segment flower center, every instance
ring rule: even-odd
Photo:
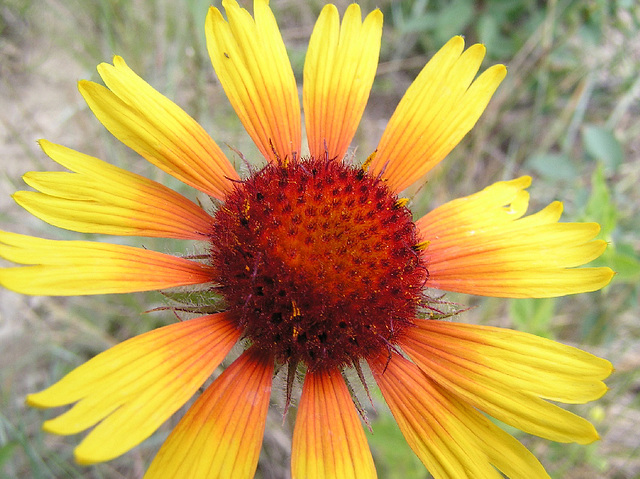
[[[307,158],[286,164],[270,164],[237,185],[215,215],[211,255],[228,308],[254,346],[271,351],[279,363],[303,361],[312,370],[356,365],[358,361],[393,345],[402,330],[412,323],[419,305],[426,269],[422,266],[417,246],[418,240],[411,213],[382,182],[361,170],[336,161]]]

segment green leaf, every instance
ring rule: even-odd
[[[477,22],[477,29],[480,42],[486,46],[487,50],[493,52],[494,46],[499,37],[499,24],[493,15],[482,15]]]
[[[464,33],[467,26],[474,18],[475,11],[473,2],[466,0],[455,0],[441,9],[438,15],[438,23],[434,32],[436,41],[440,44],[446,43],[452,36]]]
[[[611,254],[608,249],[605,253],[605,257],[606,265],[612,268],[616,273],[614,280],[617,282],[625,282],[632,283],[640,280],[640,261],[636,256],[628,254],[610,247]]]
[[[601,228],[600,237],[609,240],[611,234],[617,224],[618,215],[616,205],[612,202],[610,192],[604,176],[603,167],[598,167],[592,176],[592,189],[591,194],[585,209],[585,217],[586,221],[594,221],[600,224]]]
[[[577,170],[571,162],[568,156],[563,154],[544,153],[531,156],[526,162],[526,166],[532,169],[542,176],[546,177],[547,179],[560,180],[567,180],[575,178],[578,174]]]
[[[398,32],[403,35],[414,33],[422,33],[429,32],[438,25],[435,16],[430,14],[426,14],[411,18],[407,20],[398,27]]]
[[[584,126],[583,133],[583,141],[584,147],[588,154],[599,162],[601,162],[607,169],[614,170],[621,165],[624,159],[624,152],[621,144],[610,130],[603,127],[592,125]]]
[[[510,317],[517,326],[521,330],[551,339],[552,335],[550,325],[555,313],[556,302],[555,298],[532,298],[530,299],[515,299],[510,302]]]
[[[0,449],[0,468],[13,456],[14,451],[19,444],[17,441],[10,441],[2,446]]]

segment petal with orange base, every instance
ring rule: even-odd
[[[497,88],[506,75],[506,68],[502,65],[492,66],[474,80],[485,54],[485,47],[479,44],[473,45],[463,53],[464,41],[460,36],[452,38],[427,64],[406,92],[391,118],[380,140],[375,157],[370,165],[370,172],[387,180],[389,187],[394,191],[399,192],[419,179],[445,157],[474,126]]]
[[[175,478],[190,478],[249,479],[254,476],[262,443],[270,397],[273,369],[273,359],[256,351],[248,350],[218,377],[197,400],[172,432],[161,448],[146,474],[144,479]]]
[[[339,371],[308,372],[305,379],[294,431],[292,450],[292,477],[300,479],[321,479],[331,477],[349,479],[377,477],[373,461],[361,423],[346,385]]]
[[[535,214],[523,217],[527,209],[529,196],[525,190],[531,182],[529,176],[513,180],[498,182],[475,194],[449,202],[433,210],[416,222],[419,234],[428,245],[423,254],[429,273],[428,287],[477,295],[504,297],[552,297],[598,290],[609,283],[614,274],[609,267],[574,268],[594,260],[606,249],[606,241],[592,239],[600,232],[596,223],[558,223],[562,210],[562,204],[556,201]]]
[[[18,191],[13,196],[17,203],[37,217],[55,226],[79,232],[118,235],[129,235],[201,240],[207,240],[211,233],[213,220],[204,210],[183,196],[158,183],[121,169],[95,158],[41,139],[40,144],[50,158],[77,174],[61,172],[32,172],[25,174],[23,178],[26,183],[40,192]]]
[[[444,321],[416,320],[415,326],[407,330],[401,341],[402,348],[412,352],[411,356],[429,357],[436,358],[439,364],[447,364],[459,371],[466,369],[479,380],[483,376],[489,380],[503,383],[504,389],[524,391],[546,399],[560,402],[577,404],[599,399],[608,389],[602,381],[612,373],[612,363],[579,349],[527,333],[501,328]]]
[[[297,86],[286,50],[274,16],[266,0],[255,0],[254,5],[255,21],[245,9],[241,9],[235,0],[223,0],[223,4],[228,18],[228,23],[217,8],[211,7],[206,19],[206,34],[207,46],[214,69],[232,105],[247,131],[265,158],[272,161],[278,158],[283,161],[300,155],[301,139],[301,117]]]
[[[311,156],[317,158],[327,157],[331,159],[342,159],[354,135],[365,108],[373,82],[378,62],[381,40],[383,15],[379,10],[372,11],[362,23],[360,7],[356,4],[351,4],[346,10],[341,26],[337,8],[333,5],[325,5],[314,28],[310,41],[304,68],[303,94],[306,128]]]
[[[153,88],[129,68],[121,57],[115,56],[112,65],[105,63],[99,65],[98,71],[108,88],[86,80],[79,81],[79,89],[90,108],[102,124],[117,138],[159,168],[189,185],[217,198],[223,198],[233,187],[233,180],[239,178],[233,167],[217,145],[198,123],[178,106]]]
[[[0,268],[0,285],[22,294],[58,296],[121,293],[156,290],[188,285],[207,283],[211,281],[212,269],[207,265],[161,253],[128,246],[93,242],[48,240],[24,235],[0,231],[0,257],[19,264],[34,265],[32,266]]]
[[[71,372],[58,382],[42,392],[29,395],[26,402],[31,406],[42,408],[55,407],[77,402],[70,410],[55,418],[45,422],[44,429],[49,432],[62,435],[75,434],[98,424],[75,449],[76,460],[83,465],[110,460],[126,452],[147,438],[169,417],[189,399],[212,373],[240,337],[240,332],[224,312],[174,324],[157,329],[128,340],[100,354]]]
[[[415,328],[408,329],[400,344],[402,348],[424,373],[455,395],[473,406],[508,424],[535,435],[559,442],[590,443],[599,438],[594,427],[584,419],[542,399],[543,398],[570,403],[583,403],[600,398],[608,389],[602,381],[612,372],[611,363],[581,350],[529,334],[501,328],[435,321],[417,320]]]
[[[502,478],[494,466],[511,478],[530,479],[549,477],[540,463],[524,446],[477,411],[442,388],[422,373],[418,367],[393,352],[390,356],[384,354],[368,360],[373,375],[407,442],[426,467],[436,479],[463,478]]]

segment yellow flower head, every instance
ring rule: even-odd
[[[157,167],[217,200],[211,212],[164,186],[63,146],[41,140],[43,151],[70,172],[28,172],[24,182],[38,191],[18,191],[14,199],[32,214],[56,226],[80,232],[200,240],[207,248],[200,258],[183,258],[135,247],[82,241],[52,241],[0,231],[0,256],[21,265],[0,270],[0,285],[27,295],[62,295],[120,293],[197,286],[210,301],[191,308],[197,317],[145,333],[101,353],[44,391],[27,396],[29,405],[46,408],[74,404],[68,411],[44,423],[46,431],[66,435],[93,428],[74,451],[78,462],[89,464],[116,458],[147,438],[203,385],[238,341],[244,352],[198,398],[162,446],[145,477],[206,478],[251,478],[256,470],[275,373],[287,378],[287,407],[296,374],[305,373],[293,437],[291,467],[293,478],[375,478],[375,467],[344,371],[353,367],[367,387],[364,369],[370,370],[410,447],[437,478],[498,477],[498,470],[512,478],[548,477],[542,466],[526,448],[482,414],[552,441],[590,443],[599,437],[590,422],[549,402],[584,403],[603,396],[610,363],[580,350],[517,331],[445,321],[428,289],[501,297],[550,297],[598,290],[611,281],[610,268],[580,267],[601,255],[607,244],[596,239],[598,224],[558,222],[563,207],[557,202],[527,217],[529,177],[499,182],[473,195],[448,202],[415,221],[400,193],[440,162],[473,127],[507,72],[498,64],[477,75],[486,50],[454,36],[424,67],[397,107],[375,151],[361,164],[345,158],[366,104],[376,71],[382,32],[382,12],[375,10],[363,20],[358,5],[349,5],[341,21],[335,5],[325,6],[313,30],[305,63],[302,99],[308,145],[302,146],[300,103],[295,78],[275,19],[266,0],[255,0],[253,17],[233,0],[224,1],[226,16],[212,6],[206,20],[207,46],[215,71],[235,111],[266,161],[260,169],[239,175],[216,143],[190,116],[135,74],[120,57],[97,68],[106,86],[81,80],[79,90],[96,116],[112,134]]]

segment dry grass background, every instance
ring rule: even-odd
[[[565,202],[565,220],[595,220],[603,223],[603,236],[611,245],[604,260],[620,273],[605,291],[554,300],[512,301],[451,296],[476,307],[464,314],[464,321],[515,327],[577,345],[610,359],[616,366],[608,394],[598,403],[573,408],[595,422],[603,440],[587,447],[556,444],[519,434],[556,478],[640,478],[640,331],[638,297],[640,274],[639,212],[640,208],[640,9],[633,0],[613,2],[601,0],[536,2],[531,0],[362,1],[365,13],[379,6],[386,15],[380,69],[362,124],[354,141],[360,161],[373,149],[399,98],[428,58],[453,34],[464,33],[468,42],[483,41],[490,52],[484,66],[504,61],[510,73],[477,127],[419,189],[409,191],[417,215],[447,200],[477,191],[494,181],[532,174],[532,211],[557,198]],[[235,116],[215,78],[205,50],[203,27],[208,1],[168,0],[0,0],[0,221],[2,229],[60,239],[87,238],[83,235],[55,229],[28,215],[14,204],[9,195],[23,187],[20,176],[30,170],[49,170],[57,168],[39,149],[35,140],[44,137],[163,182],[194,198],[196,194],[150,165],[114,140],[89,112],[74,85],[79,78],[98,80],[94,66],[118,53],[150,83],[193,115],[220,144],[227,143],[259,162],[256,151]],[[88,468],[73,464],[72,448],[81,437],[61,438],[41,433],[41,422],[56,413],[25,409],[24,394],[39,390],[91,356],[128,337],[172,321],[170,314],[142,314],[164,301],[158,293],[76,298],[25,297],[0,289],[0,478],[139,478],[176,418],[136,449],[115,461]],[[421,478],[429,476],[409,450],[380,400],[371,415],[375,434],[369,436],[381,478]],[[309,35],[322,3],[317,1],[272,0],[296,73],[300,77]],[[287,476],[293,414],[282,428],[280,411],[270,416],[258,477],[279,479]],[[185,252],[184,242],[132,239],[130,243],[172,253]],[[342,12],[348,2],[338,2]],[[95,240],[120,241],[94,236]]]

